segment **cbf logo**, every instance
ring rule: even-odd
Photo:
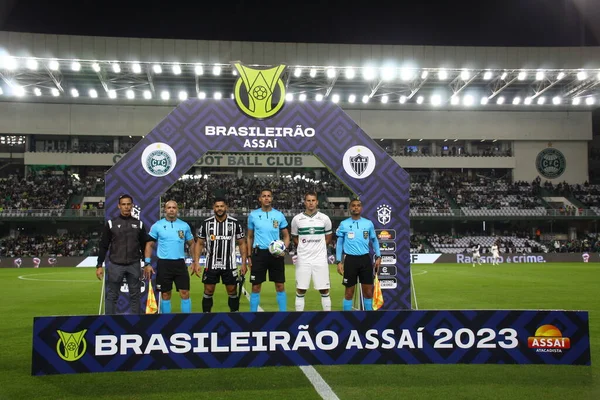
[[[364,146],[353,146],[346,151],[342,161],[345,172],[350,176],[356,179],[363,179],[371,175],[375,169],[376,163],[375,157],[372,151],[368,148]]]
[[[261,120],[272,117],[280,111],[284,104],[285,100],[285,85],[281,78],[282,73],[286,70],[286,65],[277,65],[279,66],[263,69],[255,69],[246,66],[236,61],[233,65],[239,73],[239,77],[235,83],[234,92],[235,101],[237,105],[243,113],[252,118]]]
[[[382,204],[377,207],[377,220],[383,225],[384,225],[388,224],[391,220],[391,212],[392,210],[390,206],[386,204]]]
[[[566,159],[562,152],[554,148],[546,148],[539,153],[535,162],[537,171],[545,178],[549,179],[553,179],[557,178],[563,174],[566,168]]]
[[[84,336],[88,329],[83,329],[85,330],[73,333],[57,330],[57,334],[60,336],[56,346],[56,351],[60,358],[68,362],[76,361],[84,355],[87,349],[87,343]]]
[[[168,144],[157,142],[146,147],[141,157],[141,162],[144,170],[153,176],[160,177],[166,176],[174,170],[177,160],[176,153]]]

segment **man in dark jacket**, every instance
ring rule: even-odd
[[[125,194],[119,197],[118,207],[120,211],[120,215],[106,222],[100,242],[96,271],[97,279],[103,280],[103,264],[110,247],[109,264],[107,271],[107,288],[105,306],[105,314],[117,314],[117,304],[120,288],[124,277],[127,281],[132,314],[141,314],[140,300],[141,294],[141,260],[148,237],[147,232],[143,226],[143,222],[131,215],[133,201],[130,195]]]

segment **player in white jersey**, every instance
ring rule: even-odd
[[[492,264],[495,265],[499,265],[500,257],[499,252],[499,248],[497,243],[495,243],[491,246],[492,258]]]
[[[481,245],[477,244],[472,247],[472,251],[473,255],[472,260],[473,265],[471,266],[475,267],[475,263],[477,260],[478,265],[481,265],[480,246]]]
[[[332,224],[330,218],[317,210],[318,202],[316,193],[310,192],[305,195],[305,211],[295,216],[291,224],[291,234],[297,250],[296,267],[296,294],[295,307],[296,311],[303,311],[305,303],[305,294],[310,285],[311,277],[314,286],[321,294],[321,302],[324,311],[331,311],[329,265],[327,255],[327,246],[330,242],[332,237]]]

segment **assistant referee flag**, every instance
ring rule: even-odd
[[[146,305],[146,309],[145,313],[148,314],[156,314],[158,311],[158,307],[152,285],[152,281],[150,280],[149,279],[148,290],[148,295]]]

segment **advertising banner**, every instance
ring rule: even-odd
[[[34,319],[33,330],[32,375],[172,369],[318,365],[379,364],[540,364],[591,365],[588,311],[514,311],[466,310],[461,311],[400,311],[217,313],[140,315],[39,317]]]

